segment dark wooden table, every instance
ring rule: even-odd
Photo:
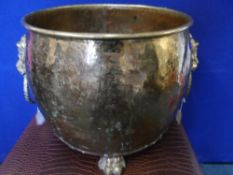
[[[97,163],[99,158],[94,156],[84,155],[70,149],[60,141],[53,135],[48,123],[38,126],[36,124],[34,119],[33,119],[3,164],[0,170],[0,175],[99,175],[103,173],[98,170]],[[151,147],[139,153],[126,157],[127,167],[124,171],[124,174],[129,175],[200,175],[202,174],[186,135],[182,126],[174,122],[168,131],[158,143]]]

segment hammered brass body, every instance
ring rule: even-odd
[[[65,37],[41,33],[29,29],[27,36],[27,48],[26,65],[29,82],[39,107],[54,129],[57,136],[72,148],[89,154],[100,155],[106,154],[111,155],[127,155],[142,149],[156,142],[166,130],[173,119],[186,90],[188,80],[191,70],[191,61],[190,39],[188,29],[159,36],[127,38],[91,38]],[[106,7],[95,10],[79,10],[75,8],[64,8],[62,14],[58,11],[39,12],[28,16],[25,21],[30,24],[50,30],[68,32],[122,33],[124,34],[142,32],[167,30],[184,24],[189,20],[179,14],[152,9],[135,8],[135,10],[117,8],[113,10]],[[49,18],[54,16],[53,20]]]

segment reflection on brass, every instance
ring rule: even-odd
[[[29,84],[33,92],[39,108],[54,129],[56,135],[71,148],[89,154],[103,156],[99,163],[101,169],[107,174],[120,174],[122,169],[125,165],[122,156],[131,154],[146,148],[157,141],[166,130],[171,122],[175,117],[183,97],[186,93],[191,70],[197,66],[196,43],[190,37],[188,29],[192,23],[191,18],[183,13],[167,9],[146,6],[130,5],[82,5],[80,6],[69,6],[45,10],[29,14],[24,19],[24,23],[27,30],[26,51],[26,72]],[[192,42],[192,48],[189,47]]]

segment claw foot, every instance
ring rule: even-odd
[[[103,171],[105,175],[121,175],[122,173],[122,169],[126,166],[124,158],[121,156],[111,156],[105,155],[101,157],[98,163],[99,169]]]

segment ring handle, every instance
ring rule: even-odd
[[[35,100],[31,97],[30,92],[30,88],[28,82],[26,71],[26,66],[25,62],[26,56],[26,35],[23,35],[20,40],[20,41],[17,42],[18,54],[18,60],[16,64],[16,67],[18,71],[23,77],[23,86],[24,98],[30,103],[35,103]]]
[[[189,33],[191,45],[191,50],[192,54],[191,52],[192,66],[192,71],[195,71],[197,68],[199,64],[199,60],[197,54],[199,43],[193,39],[192,35],[190,34]]]
[[[186,96],[188,96],[190,93],[191,88],[192,84],[192,73],[194,71],[196,70],[199,64],[199,60],[197,55],[198,47],[199,43],[193,39],[192,35],[190,34],[189,34],[191,46],[191,71],[192,71],[190,74],[188,79],[188,83],[186,92]]]

